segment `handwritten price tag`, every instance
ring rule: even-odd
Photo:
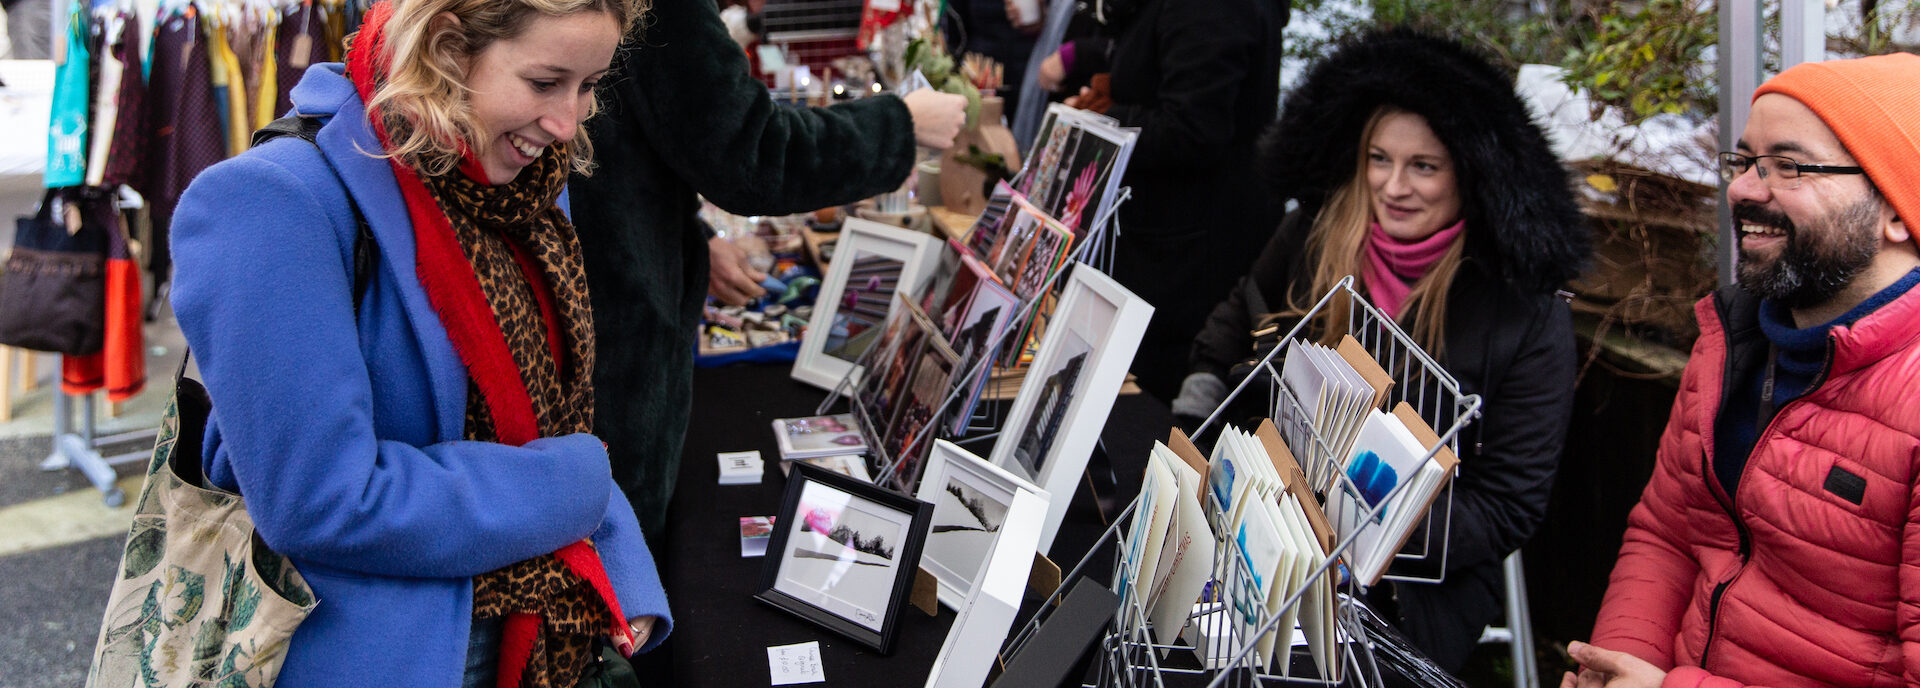
[[[781,646],[767,647],[771,677],[771,685],[775,686],[825,682],[824,671],[821,663],[819,645],[816,640],[805,643]]]

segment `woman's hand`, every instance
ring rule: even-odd
[[[635,649],[645,646],[650,636],[651,629],[657,620],[655,616],[640,616],[629,621],[629,629],[633,637]]]
[[[1578,676],[1569,671],[1562,676],[1561,688],[1657,688],[1663,683],[1666,672],[1635,656],[1575,641],[1568,645],[1568,654],[1583,667]]]
[[[967,100],[964,96],[939,92],[931,89],[919,89],[902,97],[910,112],[913,122],[916,140],[920,145],[938,150],[945,150],[951,146],[965,124]]]

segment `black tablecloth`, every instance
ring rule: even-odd
[[[922,686],[955,615],[949,609],[932,618],[911,607],[902,613],[892,654],[885,656],[754,599],[766,559],[740,557],[738,518],[773,515],[780,507],[784,485],[771,423],[774,419],[812,415],[826,393],[790,379],[787,366],[742,366],[697,370],[692,414],[681,471],[669,512],[668,534],[654,544],[676,624],[672,637],[657,652],[637,658],[642,678],[649,686],[768,686],[767,647],[818,640],[827,686]],[[1164,404],[1144,394],[1117,399],[1089,468],[1090,478],[1082,480],[1049,555],[1067,573],[1105,532],[1110,518],[1138,492],[1152,441],[1164,440],[1174,421]],[[717,452],[759,450],[769,471],[759,485],[717,486]],[[1113,555],[1104,552],[1089,569],[1096,579],[1107,579]],[[991,440],[962,445],[982,457],[990,454]],[[1035,601],[1029,600],[1014,631],[1030,617]]]

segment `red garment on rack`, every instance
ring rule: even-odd
[[[87,356],[67,356],[62,358],[62,389],[68,395],[83,395],[102,388],[106,389],[109,401],[124,401],[143,391],[146,378],[140,271],[132,256],[124,223],[111,193],[88,189],[83,198],[69,197],[69,201],[80,203],[83,223],[98,223],[106,228],[108,239],[104,341],[101,351]]]

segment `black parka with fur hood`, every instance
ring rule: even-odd
[[[1400,628],[1445,669],[1458,670],[1484,627],[1502,613],[1500,562],[1530,536],[1544,515],[1571,411],[1575,355],[1569,308],[1554,292],[1579,273],[1589,253],[1589,236],[1571,193],[1568,176],[1513,89],[1511,77],[1455,42],[1401,30],[1385,30],[1351,39],[1315,67],[1285,103],[1283,116],[1262,140],[1263,169],[1277,198],[1299,201],[1245,279],[1214,311],[1192,350],[1190,375],[1175,406],[1176,413],[1203,416],[1237,379],[1231,370],[1256,355],[1250,330],[1264,315],[1285,309],[1289,286],[1305,295],[1312,276],[1305,247],[1314,216],[1331,192],[1354,177],[1363,125],[1377,107],[1389,103],[1421,115],[1450,152],[1463,199],[1465,260],[1450,290],[1442,363],[1458,380],[1464,392],[1483,396],[1482,417],[1461,433],[1461,470],[1455,484],[1445,582],[1438,585],[1400,584],[1389,589],[1398,602]]]

